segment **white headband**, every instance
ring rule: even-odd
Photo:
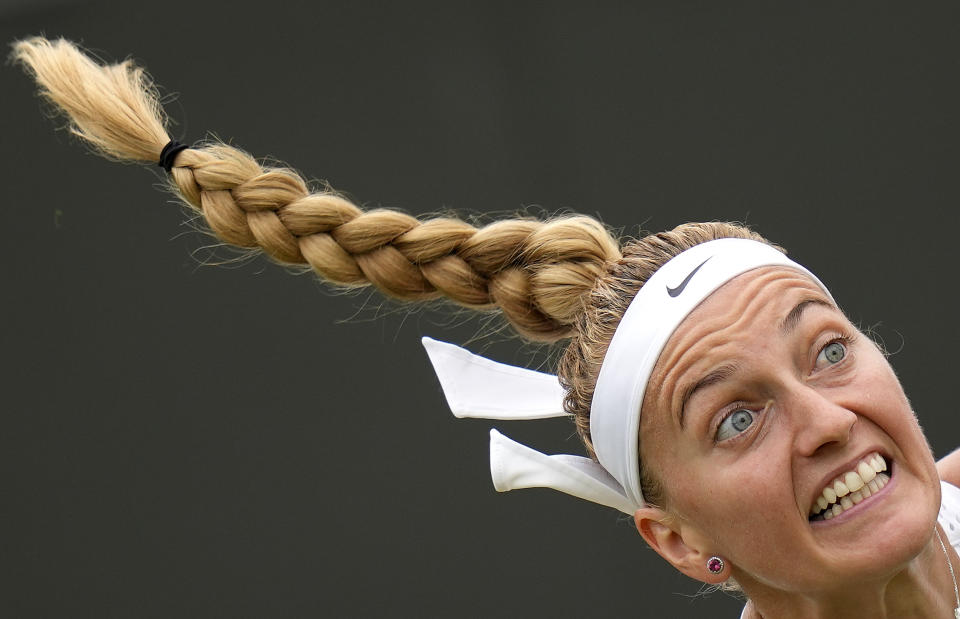
[[[746,239],[720,239],[696,245],[668,261],[650,277],[631,302],[613,336],[600,371],[591,405],[590,434],[599,463],[578,455],[546,455],[514,441],[491,429],[491,474],[497,491],[534,487],[548,487],[631,514],[646,503],[641,491],[638,448],[640,412],[648,379],[666,343],[685,317],[718,287],[741,274],[763,266],[786,266],[810,276],[832,300],[829,291],[812,273],[767,244]],[[491,361],[458,347],[426,337],[422,339],[454,416],[504,420],[520,420],[564,416],[563,403],[564,392],[556,376]]]

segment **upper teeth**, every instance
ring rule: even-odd
[[[881,472],[887,470],[887,464],[882,456],[874,452],[859,462],[854,469],[840,475],[824,488],[811,507],[810,514],[815,515],[823,513],[815,519],[830,519],[855,504],[870,496],[884,486],[890,477]]]

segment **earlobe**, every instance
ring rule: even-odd
[[[727,563],[705,548],[700,548],[699,543],[688,534],[685,539],[683,528],[664,510],[654,507],[647,507],[636,510],[634,514],[635,526],[648,545],[677,569],[693,579],[709,584],[718,584],[727,580],[730,575],[730,569]],[[715,569],[720,565],[720,570]]]
[[[646,507],[637,510],[634,515],[634,521],[638,531],[650,547],[678,569],[686,574],[696,577],[689,573],[689,569],[696,563],[696,551],[686,544],[679,530],[670,515],[662,509],[654,507]]]

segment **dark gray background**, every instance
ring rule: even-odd
[[[371,295],[333,296],[309,276],[296,277],[261,258],[220,268],[199,263],[232,257],[192,230],[180,209],[155,188],[157,173],[92,157],[43,115],[29,79],[9,65],[0,72],[4,233],[2,419],[0,454],[0,615],[6,617],[664,617],[738,616],[739,603],[720,594],[689,600],[699,587],[660,562],[620,514],[542,489],[497,495],[488,479],[487,422],[453,420],[418,341],[421,334],[464,343],[481,330],[481,322],[433,311],[412,315]],[[410,4],[235,2],[82,3],[9,1],[0,12],[2,41],[40,33],[77,39],[112,61],[133,54],[171,95],[175,136],[194,141],[210,130],[259,156],[274,156],[366,203],[423,213],[448,207],[472,214],[534,207],[590,213],[631,234],[703,219],[746,220],[820,275],[855,321],[878,327],[939,457],[957,444],[955,323],[960,51],[957,3],[811,3],[799,10],[782,3],[616,3],[591,8],[569,3],[445,2]],[[544,451],[580,452],[570,424],[560,421],[495,425]],[[547,354],[494,336],[469,345],[500,360],[537,366]]]

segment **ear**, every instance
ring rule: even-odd
[[[643,507],[634,513],[635,524],[640,534],[649,546],[681,572],[694,579],[709,584],[718,584],[727,580],[730,576],[730,563],[725,561],[724,569],[716,575],[707,570],[707,562],[713,555],[700,540],[700,536],[690,531],[685,531],[669,513],[657,507]]]

